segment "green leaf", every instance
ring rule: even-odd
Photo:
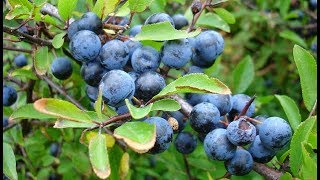
[[[179,103],[172,99],[163,99],[150,104],[144,107],[140,108],[138,108],[130,104],[129,100],[126,99],[125,101],[131,115],[134,119],[140,119],[144,117],[150,113],[148,112],[160,110],[163,111],[176,111],[180,109],[181,107]]]
[[[115,115],[117,115],[116,111],[106,104],[104,104],[104,108],[102,110],[103,115],[107,117],[117,116]]]
[[[199,34],[202,30],[198,29],[195,31],[188,33],[184,30],[177,30],[167,21],[159,23],[146,25],[142,26],[141,31],[140,33],[136,35],[133,39],[134,40],[140,41],[145,40],[164,41],[169,40],[180,39],[193,37]]]
[[[128,122],[114,130],[114,137],[118,138],[119,139],[123,139],[126,144],[136,152],[140,153],[144,153],[146,152],[154,146],[156,138],[156,127],[154,124],[150,124],[145,122]]]
[[[58,9],[59,15],[60,15],[62,19],[66,21],[67,19],[71,18],[73,10],[74,10],[77,4],[78,0],[59,0],[58,3]]]
[[[29,79],[36,80],[38,79],[34,73],[33,74],[32,70],[22,69],[15,69],[14,71],[10,73],[10,76],[14,77],[18,76],[19,77],[25,77]]]
[[[62,32],[64,33],[60,33],[55,36],[52,41],[52,46],[53,44],[54,48],[58,49],[58,48],[62,47],[63,43],[64,43],[64,39],[63,37],[65,36],[66,32]]]
[[[27,7],[19,5],[17,5],[13,8],[6,14],[5,19],[9,20],[16,19],[24,19],[28,18],[30,14],[30,10]]]
[[[234,16],[230,12],[225,9],[221,8],[215,8],[214,11],[217,14],[226,22],[229,24],[234,24],[236,21]]]
[[[32,3],[27,0],[8,0],[9,3],[11,7],[15,7],[16,5],[20,5],[26,7],[30,10],[32,10],[33,6],[32,7]]]
[[[281,1],[280,2],[280,6],[279,4],[280,10],[280,14],[283,18],[284,17],[286,16],[288,11],[290,7],[290,4],[291,0],[283,0]]]
[[[308,139],[308,142],[313,149],[317,149],[317,126],[313,126],[315,127],[313,128]]]
[[[43,98],[34,102],[34,108],[38,111],[47,114],[55,116],[60,118],[78,122],[91,122],[90,116],[83,111],[78,108],[73,104],[67,101],[59,100],[60,99],[47,98]]]
[[[125,179],[125,178],[127,175],[129,171],[130,162],[129,164],[129,162],[130,156],[126,151],[122,156],[120,162],[120,166],[119,171],[120,177],[121,179]]]
[[[94,104],[94,108],[96,112],[99,119],[102,119],[102,102],[103,104],[102,97],[102,89],[99,85],[99,90],[97,99]]]
[[[129,7],[132,13],[133,12],[142,12],[154,1],[152,0],[129,0]]]
[[[101,19],[104,19],[108,15],[114,11],[119,1],[120,0],[97,0],[93,9],[93,12],[97,14]]]
[[[293,49],[293,52],[294,60],[298,70],[300,78],[302,93],[303,100],[306,107],[309,111],[311,111],[316,101],[317,97],[317,66],[316,62],[314,58],[311,54],[301,47],[297,45],[295,45]]]
[[[245,92],[252,82],[253,82],[254,78],[254,65],[252,60],[250,56],[248,55],[242,59],[237,65],[233,71],[232,73],[233,77],[233,85],[234,93],[241,93]]]
[[[301,143],[307,141],[309,136],[316,121],[316,116],[315,118],[314,116],[309,118],[300,124],[297,129],[292,138],[290,145],[290,165],[292,173],[294,176],[298,176],[298,173],[301,166],[301,163],[303,159],[302,154]]]
[[[99,134],[94,137],[90,139],[89,146],[89,156],[92,167],[95,173],[98,177],[102,179],[106,179],[110,174],[111,173],[109,160],[108,153],[106,145],[105,135]]]
[[[27,104],[22,106],[13,112],[9,118],[9,121],[21,119],[36,119],[40,120],[55,119],[56,117],[51,115],[45,114],[38,111],[34,108],[33,104]]]
[[[280,180],[292,180],[293,179],[291,174],[287,172],[283,174],[280,178]]]
[[[206,75],[202,73],[194,73],[192,74],[188,74],[181,77],[177,79],[169,84],[160,92],[155,96],[151,99],[157,99],[166,96],[178,93],[210,93],[227,94],[231,94],[231,92],[229,88],[219,80],[215,78],[209,77]]]
[[[144,40],[139,42],[142,43],[143,46],[150,46],[157,50],[158,51],[160,51],[162,46],[163,46],[163,42],[148,40]]]
[[[181,108],[180,104],[176,101],[172,99],[163,99],[156,101],[153,103],[151,111],[155,111],[159,110],[164,111],[177,111]]]
[[[90,128],[96,126],[96,124],[95,123],[87,122],[77,122],[66,120],[57,120],[55,123],[54,128]]]
[[[35,0],[33,1],[36,6],[39,7],[43,5],[48,1],[46,0]]]
[[[16,161],[14,153],[12,148],[9,144],[5,143],[3,143],[3,171],[6,176],[11,179],[16,180],[18,179],[18,177],[16,169]]]
[[[40,48],[35,51],[35,55],[33,61],[34,61],[34,65],[36,73],[40,75],[44,75],[46,73],[49,66],[48,51],[48,47],[46,46],[41,48]]]
[[[285,30],[279,33],[280,37],[293,41],[293,42],[298,44],[304,47],[307,47],[307,44],[306,43],[299,35],[292,31],[288,30]]]
[[[300,172],[302,173],[302,179],[317,179],[317,164],[315,160],[311,158],[309,153],[306,148],[307,145],[309,145],[305,143],[301,143],[302,153],[303,160],[301,170]]]
[[[217,28],[222,30],[226,32],[230,32],[230,28],[228,24],[221,18],[216,14],[212,13],[208,13],[204,14],[205,13],[201,14],[196,24],[196,25],[201,26],[203,26],[211,28]]]
[[[301,122],[301,116],[298,108],[295,102],[289,97],[285,95],[275,95],[275,96],[279,101],[286,114],[291,127],[294,131],[295,131]]]
[[[126,105],[128,108],[131,115],[134,119],[140,119],[144,117],[151,111],[152,107],[153,104],[149,104],[149,105],[144,107],[138,108],[134,106],[130,103],[128,99],[125,99]]]
[[[42,157],[41,158],[41,162],[42,166],[48,166],[52,164],[54,161],[56,159],[52,156],[48,154],[49,155],[46,155]]]
[[[290,152],[290,149],[288,150],[282,154],[280,158],[278,158],[278,160],[281,164],[282,163],[286,160],[287,156],[289,156]]]

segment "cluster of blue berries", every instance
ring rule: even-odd
[[[11,85],[3,84],[3,106],[10,106],[14,104],[17,100],[18,96],[16,89],[12,86]],[[21,68],[27,65],[28,64],[28,60],[25,54],[18,54],[13,60],[14,64],[17,68]],[[9,125],[8,119],[7,117],[3,117],[3,127],[5,127]]]
[[[145,46],[141,43],[130,39],[141,32],[142,25],[137,25],[132,27],[129,32],[129,38],[123,41],[123,39],[112,39],[103,44],[101,38],[103,23],[93,12],[87,12],[78,20],[71,23],[68,30],[69,46],[71,53],[76,60],[82,62],[81,75],[87,85],[86,89],[86,93],[92,103],[97,99],[99,88],[102,90],[102,95],[104,102],[115,109],[118,114],[128,113],[128,109],[125,104],[124,99],[132,100],[133,96],[143,103],[147,103],[151,98],[157,94],[166,86],[166,82],[164,78],[160,73],[160,64],[169,68],[180,69],[191,64],[187,69],[186,74],[195,73],[203,73],[202,68],[210,67],[222,52],[224,48],[224,41],[222,36],[218,32],[211,30],[205,31],[201,33],[196,37],[192,38],[165,41],[160,51],[158,51],[150,46]],[[178,112],[164,113],[162,117],[151,117],[143,120],[148,123],[156,124],[156,141],[155,146],[148,152],[153,154],[160,153],[167,150],[173,138],[173,133],[179,133],[175,141],[175,145],[178,151],[184,154],[190,153],[195,149],[197,144],[196,137],[189,132],[181,132],[186,123],[186,117]],[[152,24],[167,21],[176,29],[181,29],[189,25],[187,20],[182,14],[177,14],[172,17],[165,13],[156,13],[147,18],[144,25]],[[108,23],[125,26],[128,22],[125,18],[121,19],[113,18],[109,17]],[[178,129],[173,130],[172,125],[167,120],[174,118],[178,124]]]
[[[228,95],[216,94],[189,94],[187,97],[190,104],[194,105],[189,118],[191,127],[198,133],[203,143],[205,152],[210,159],[214,160],[225,161],[225,167],[230,174],[239,176],[247,174],[251,171],[255,162],[262,163],[266,163],[273,159],[277,152],[285,148],[289,145],[292,135],[292,131],[290,126],[287,121],[279,117],[268,117],[263,115],[252,118],[255,110],[255,104],[252,102],[249,107],[245,107],[251,98],[247,95],[243,94]],[[239,116],[244,108],[248,108],[246,112],[243,116]]]
[[[161,64],[170,68],[179,69],[187,65],[190,61],[194,66],[190,69],[198,69],[211,66],[214,62],[218,55],[222,53],[224,46],[224,42],[222,36],[217,32],[211,30],[203,32],[198,36],[193,38],[165,41],[160,52],[150,46],[144,46],[138,41],[131,40],[130,37],[136,36],[141,30],[142,25],[137,25],[131,28],[129,34],[129,38],[123,41],[116,38],[110,40],[103,44],[100,36],[102,32],[103,23],[95,13],[87,12],[78,20],[71,23],[68,29],[68,37],[70,40],[69,48],[72,55],[76,60],[82,62],[81,75],[87,85],[86,89],[86,93],[92,102],[96,100],[99,88],[101,88],[104,102],[117,110],[119,114],[127,112],[124,101],[126,99],[130,100],[135,97],[144,103],[148,102],[152,97],[160,92],[166,85],[165,79],[161,76],[159,68]],[[165,13],[156,13],[146,19],[144,25],[168,21],[175,29],[180,29],[188,25],[187,19],[183,15],[178,14],[171,17]],[[69,74],[63,73],[54,73],[58,67],[53,68],[54,61],[51,69],[55,77],[62,79],[68,78]],[[124,19],[120,21],[114,18],[109,21],[117,24],[126,25]],[[68,65],[66,64],[61,67],[65,70]]]

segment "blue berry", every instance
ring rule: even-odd
[[[154,14],[153,14],[147,18],[144,24],[146,25],[147,24],[153,24],[161,22],[165,22],[166,21],[170,22],[173,27],[175,27],[174,21],[173,20],[168,14],[164,13],[156,13]]]
[[[48,180],[59,180],[62,178],[58,177],[60,176],[55,173],[51,173],[53,174],[50,174]]]
[[[134,70],[134,71],[142,73],[148,71],[156,71],[160,64],[160,53],[155,49],[149,46],[143,46],[143,47],[136,49],[133,53],[131,59],[131,63]]]
[[[255,162],[262,163],[266,163],[273,159],[273,158],[276,154],[276,152],[272,150],[265,148],[261,142],[260,137],[258,134],[253,142],[250,146],[248,150],[252,157]]]
[[[14,63],[15,63],[17,67],[22,67],[27,65],[28,63],[27,57],[23,54],[21,54],[17,56],[14,58]]]
[[[87,12],[81,17],[82,18],[71,23],[68,29],[68,38],[70,39],[79,31],[84,30],[88,30],[93,32],[97,34],[100,34],[102,31],[102,22],[98,16],[95,13],[91,12]]]
[[[174,111],[172,112],[167,112],[169,113],[171,117],[175,118],[178,122],[178,130],[174,131],[174,133],[177,133],[182,131],[185,127],[187,123],[187,118],[179,111]],[[168,119],[169,118],[165,112],[162,117],[165,119]]]
[[[226,130],[227,130],[227,136],[230,142],[234,144],[234,145],[241,146],[249,144],[255,139],[256,135],[256,130],[255,126],[248,122],[243,118],[241,118],[239,119],[231,122],[228,126]]]
[[[51,65],[51,71],[54,76],[55,77],[60,80],[64,80],[69,78],[71,75],[73,70],[71,62],[66,58],[64,57],[59,57],[55,59],[54,59]]]
[[[213,160],[218,160],[222,161],[230,159],[234,156],[237,147],[230,142],[227,138],[226,131],[225,129],[218,128],[208,133],[205,137],[203,144],[205,152],[208,157]]]
[[[97,99],[99,93],[99,89],[96,87],[92,87],[94,86],[87,85],[86,88],[86,95],[90,98],[88,99],[92,102],[95,102]]]
[[[59,145],[56,141],[54,144],[53,142],[50,146],[50,154],[53,156],[57,157],[59,150]]]
[[[263,145],[264,146],[269,149],[277,151],[282,149],[289,144],[292,136],[292,131],[290,126],[287,121],[279,117],[270,117],[265,120],[264,120],[259,129],[259,133],[260,139]]]
[[[131,60],[133,52],[137,49],[142,47],[142,44],[138,41],[136,41],[128,40],[123,43],[127,46],[127,47],[129,51],[129,58],[128,62],[131,66]]]
[[[3,87],[3,106],[10,106],[14,104],[16,102],[17,98],[17,94],[16,90],[13,87],[5,85]]]
[[[107,71],[101,64],[99,59],[95,59],[97,60],[90,61],[82,64],[80,72],[81,72],[81,75],[84,80],[88,85],[97,87],[99,84],[103,76]]]
[[[230,112],[231,108],[232,108],[231,95],[227,94],[228,95],[220,94],[188,94],[187,97],[189,103],[194,106],[202,102],[208,102],[216,106],[219,110],[221,117],[229,112]]]
[[[199,73],[204,73],[204,70],[201,68],[197,66],[192,66],[188,67],[186,74]]]
[[[172,140],[173,136],[173,132],[172,128],[168,122],[164,119],[160,117],[150,117],[143,121],[151,124],[155,124],[156,126],[156,141],[154,147],[149,150],[149,153],[154,154],[161,153],[168,149]]]
[[[84,62],[90,61],[96,59],[99,54],[101,47],[101,43],[99,38],[96,34],[91,31],[87,30],[83,30],[79,31],[72,37],[69,45],[71,53],[76,60]]]
[[[203,94],[189,93],[187,94],[186,95],[186,99],[189,104],[193,106],[194,106],[202,102],[202,98]]]
[[[130,76],[130,75],[125,72],[121,70],[111,70],[104,75],[101,80],[99,87],[102,88],[102,95],[104,102],[111,106],[116,107],[118,107],[124,105],[124,100],[127,99],[131,100],[135,91],[135,85],[133,80]]]
[[[133,26],[130,30],[129,35],[131,37],[137,36],[136,35],[141,32],[141,29],[142,25],[137,25]]]
[[[102,65],[106,68],[110,70],[116,69],[120,69],[124,67],[129,59],[129,50],[125,44],[122,41],[114,39],[114,40],[109,41],[105,44],[103,46],[101,49],[100,54],[100,60]]]
[[[3,117],[3,127],[5,127],[9,125],[8,118],[9,117]]]
[[[167,41],[165,42],[161,49],[160,58],[161,56],[161,61],[166,65],[173,68],[180,68],[184,66],[189,62],[192,57],[192,48],[187,39],[178,39],[180,40],[175,40]]]
[[[159,74],[155,72],[151,71],[150,71],[143,73],[135,82],[136,91],[135,96],[136,97],[143,100],[145,102],[149,101],[152,97],[158,94],[166,85],[164,78]]]
[[[230,174],[238,176],[242,176],[248,174],[253,168],[253,159],[250,153],[247,151],[243,149],[240,149],[236,150],[235,154],[232,159],[225,161],[225,166],[227,170]]]
[[[124,114],[129,113],[129,110],[127,106],[126,105],[122,105],[124,106],[121,106],[117,108],[116,109],[117,114],[120,115]]]
[[[136,79],[138,79],[138,77],[142,74],[136,73],[138,72],[130,71],[132,72],[128,72],[128,73],[134,81],[135,83]]]
[[[221,116],[225,115],[226,114],[230,111],[232,107],[231,96],[230,94],[203,94],[201,97],[202,102],[207,102],[211,103],[217,107],[219,111]]]
[[[315,43],[312,43],[311,48],[311,50],[315,53],[317,53],[317,42],[313,42]]]
[[[174,142],[175,147],[177,150],[179,152],[183,154],[188,154],[192,153],[195,149],[197,145],[197,140],[196,136],[191,134],[190,132],[180,132],[177,136]]]
[[[232,104],[232,108],[229,114],[232,120],[233,120],[235,116],[240,114],[240,113],[246,105],[247,102],[251,99],[250,96],[243,94],[236,94],[231,97]],[[245,115],[246,116],[250,117],[254,114],[255,108],[255,104],[253,101],[252,103],[249,107]]]
[[[265,120],[269,117],[266,115],[260,115],[253,118],[255,119],[261,122],[262,123],[258,123],[252,122],[252,124],[254,124],[256,128],[256,132],[258,136],[259,132],[259,130],[264,120]]]
[[[197,104],[197,105],[193,107],[192,111],[191,111],[189,119],[190,119],[190,124],[192,128],[196,131],[200,133],[207,133],[211,131],[215,128],[214,123],[214,121],[219,121],[220,119],[220,113],[217,107],[210,103],[204,102],[203,103]]]
[[[308,4],[310,9],[313,10],[317,9],[317,0],[309,0],[309,4]]]
[[[17,30],[22,33],[29,34],[29,32],[26,26],[24,25],[22,26]]]
[[[184,15],[180,14],[177,14],[172,17],[172,18],[174,22],[175,26],[176,29],[179,30],[188,25],[188,21],[186,17]]]
[[[193,53],[192,64],[201,67],[210,67],[215,61],[218,56],[223,52],[224,46],[224,40],[222,36],[218,32],[211,30],[207,31],[205,31],[200,33],[196,38],[195,47],[195,53]]]

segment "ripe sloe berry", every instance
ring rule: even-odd
[[[197,145],[197,140],[196,136],[192,134],[189,132],[180,132],[177,136],[174,142],[175,147],[177,150],[179,152],[183,154],[188,154],[192,153],[195,149]]]
[[[17,94],[16,90],[12,87],[7,85],[4,85],[3,88],[3,106],[10,106],[14,104],[16,102],[17,98]]]
[[[124,105],[124,100],[127,99],[131,100],[135,91],[135,85],[133,80],[128,73],[125,72],[121,70],[111,70],[104,75],[101,80],[99,87],[102,88],[102,95],[104,102],[111,106],[118,107]]]
[[[72,67],[71,63],[67,58],[63,57],[57,57],[59,58],[54,59],[51,65],[51,71],[54,76],[55,77],[60,80],[63,80],[67,79],[71,76],[72,72]]]
[[[220,113],[217,107],[210,103],[204,102],[203,103],[197,104],[197,105],[193,107],[192,111],[191,111],[189,119],[190,119],[190,124],[192,128],[196,131],[200,133],[207,133],[211,131],[215,128],[213,120],[214,121],[219,121],[220,119]]]
[[[234,156],[237,147],[228,140],[225,129],[218,128],[210,132],[206,135],[203,143],[205,152],[210,159],[215,160],[221,160],[221,161],[230,159]]]
[[[242,176],[249,173],[252,170],[253,166],[253,159],[250,153],[247,151],[243,149],[240,149],[236,150],[235,154],[232,159],[225,161],[225,166],[228,172],[233,175]]]
[[[164,119],[160,117],[150,117],[143,121],[151,124],[155,124],[156,126],[156,141],[154,147],[149,150],[149,153],[154,154],[160,153],[163,152],[168,149],[171,142],[172,142],[173,132],[172,128],[168,122]]]

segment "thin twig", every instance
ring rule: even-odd
[[[45,76],[40,76],[40,78],[47,82],[51,87],[55,89],[61,94],[64,96],[79,108],[82,110],[85,110],[85,108],[76,100],[72,97],[67,94],[61,87],[53,82],[49,77]]]
[[[3,127],[3,133],[8,130],[14,127],[20,123],[13,123],[15,124],[11,124],[5,127]]]
[[[192,21],[189,26],[187,30],[187,32],[191,32],[193,30],[196,23],[198,19],[208,4],[212,4],[211,3],[212,0],[206,0],[202,5],[202,6],[199,12],[193,15],[193,17]]]
[[[240,117],[245,115],[250,106],[256,97],[256,95],[254,95],[246,104],[244,108],[242,110],[238,116],[236,116],[234,120],[236,120],[240,118]]]
[[[3,49],[6,50],[15,51],[19,52],[32,53],[32,50],[24,49],[17,48],[5,46],[3,46]]]
[[[315,102],[315,103],[312,109],[309,114],[308,118],[309,118],[313,115],[314,115],[317,108],[317,98]]]
[[[46,40],[34,37],[28,34],[20,32],[9,27],[4,25],[3,27],[3,31],[11,35],[13,35],[20,38],[21,40],[32,44],[37,44],[42,46],[46,46],[53,47],[51,41]],[[21,35],[23,38],[20,37]]]
[[[192,180],[193,179],[190,172],[189,164],[187,160],[187,158],[185,154],[183,154],[183,158],[185,166],[185,169],[188,176],[189,180]]]

